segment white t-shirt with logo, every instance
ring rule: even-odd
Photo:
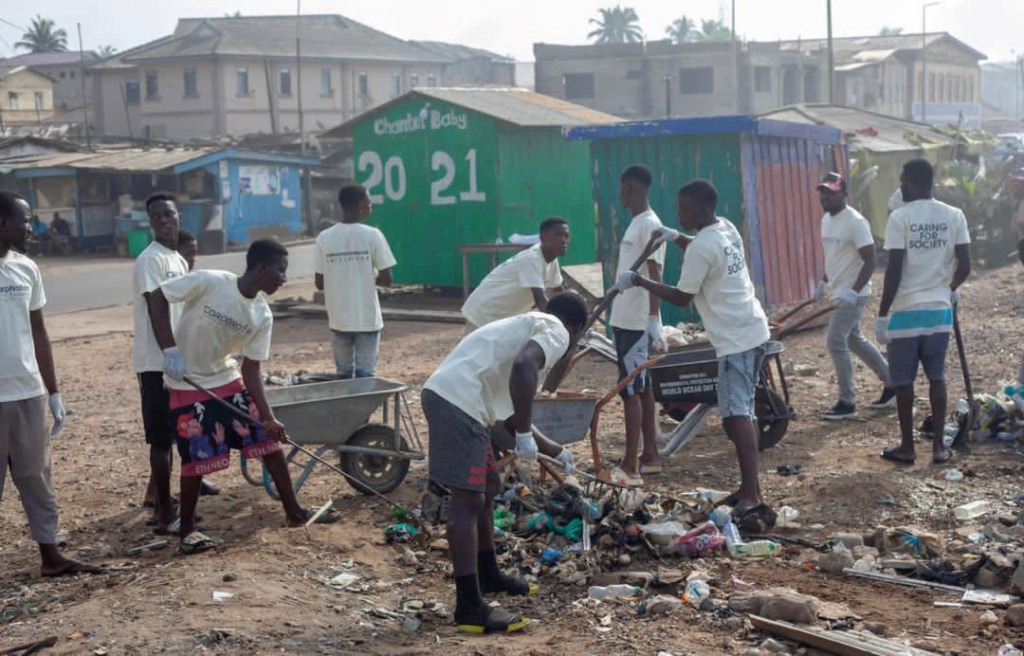
[[[169,302],[183,304],[182,313],[174,334],[176,343],[186,363],[186,371],[191,379],[207,389],[223,386],[232,382],[241,376],[238,364],[231,355],[236,353],[256,362],[269,359],[273,318],[269,305],[261,292],[251,299],[244,297],[238,289],[238,276],[226,271],[203,270],[171,280],[160,287]],[[165,383],[170,389],[193,390],[187,383],[164,376]]]
[[[155,292],[164,282],[188,274],[188,264],[177,251],[169,249],[157,242],[153,242],[139,255],[133,267],[133,308],[134,326],[133,365],[135,373],[152,372],[163,372],[163,355],[152,328],[146,295]],[[171,326],[175,328],[180,317],[182,308],[180,304],[170,304]]]
[[[860,248],[875,245],[869,222],[856,210],[848,206],[844,210],[833,216],[827,212],[822,219],[821,227],[825,266],[825,272],[828,279],[832,299],[835,299],[841,292],[853,288],[864,262],[859,252]],[[859,296],[870,296],[871,292],[870,280],[859,292]]]
[[[771,338],[768,321],[754,290],[747,268],[742,238],[732,223],[719,217],[716,224],[703,228],[686,248],[677,289],[694,296],[693,301],[700,315],[709,339],[719,358],[744,352],[762,345]]]
[[[383,321],[376,286],[377,272],[394,267],[396,262],[388,243],[381,231],[376,228],[362,224],[351,224],[339,223],[324,231],[317,238],[315,244],[315,273],[324,275],[324,290],[330,329],[342,332],[374,332],[382,329]]]
[[[653,233],[664,226],[653,210],[649,209],[633,218],[624,235],[620,244],[616,275],[629,270],[633,263],[641,256]],[[641,288],[635,287],[619,293],[613,300],[610,321],[612,326],[620,329],[641,331],[645,330],[650,312],[649,293]],[[663,268],[666,249],[664,243],[650,256],[648,261],[653,261]],[[642,265],[639,271],[645,277],[648,273],[647,266]]]
[[[902,278],[891,308],[893,312],[924,304],[942,304],[948,307],[951,303],[950,284],[956,263],[955,246],[971,243],[966,217],[961,210],[933,199],[924,199],[911,202],[891,214],[887,222],[885,246],[887,250],[905,250]]]
[[[11,402],[34,398],[47,393],[37,363],[31,325],[30,312],[40,310],[46,303],[41,274],[36,264],[29,258],[11,250],[0,261],[0,337],[0,402]],[[0,468],[6,467],[6,463],[1,463]]]
[[[499,265],[490,272],[467,299],[461,309],[462,313],[468,321],[479,327],[494,321],[529,311],[534,305],[532,289],[558,288],[564,283],[557,259],[547,262],[539,244],[519,253]]]
[[[513,415],[513,408],[510,393],[510,377],[515,359],[526,344],[532,340],[540,346],[545,355],[544,370],[538,377],[538,381],[543,381],[547,372],[569,349],[569,335],[562,323],[554,316],[538,312],[531,312],[490,323],[465,337],[448,356],[423,386],[431,390],[485,426],[490,426]]]

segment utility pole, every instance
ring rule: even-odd
[[[81,82],[82,92],[82,98],[84,117],[84,125],[88,152],[92,152],[91,137],[91,131],[89,119],[87,96],[86,95],[86,86],[84,70],[84,51],[82,41],[81,24],[78,22],[77,27],[80,49],[80,66],[79,77]]]
[[[1015,115],[1017,123],[1024,121],[1024,117],[1022,117],[1021,94],[1021,87],[1024,82],[1024,55],[1018,55],[1016,62],[1015,79]]]
[[[736,5],[735,0],[731,0],[731,21],[732,41],[735,42],[736,40]]]
[[[940,4],[940,2],[931,2],[922,5],[922,51],[921,55],[922,67],[921,100],[921,123],[927,123],[927,110],[926,108],[928,99],[927,94],[928,77],[927,76],[927,54],[926,50],[927,46],[926,12],[929,7],[935,6]]]
[[[828,104],[832,105],[836,104],[836,67],[835,52],[832,48],[832,0],[828,0],[825,6],[825,9],[828,16]]]
[[[663,79],[665,86],[666,117],[667,118],[671,118],[671,85],[672,75],[665,75]]]
[[[301,0],[297,0],[296,41],[296,55],[297,59],[296,74],[297,107],[298,115],[298,124],[300,136],[300,151],[303,158],[307,157],[307,147],[305,137],[302,91],[301,31]],[[316,236],[312,206],[312,180],[310,167],[304,164],[301,169],[301,177],[300,181],[302,198],[300,213],[305,215],[307,225],[310,236]]]

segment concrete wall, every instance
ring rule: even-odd
[[[911,100],[910,77],[907,66],[895,60],[887,60],[877,65],[868,66],[845,73],[837,73],[837,103],[900,118],[911,119]]]
[[[54,85],[54,105],[66,111],[83,107],[83,92],[80,67],[78,63],[47,66],[33,66],[33,69],[51,77],[55,80]],[[93,90],[91,82],[91,71],[87,68],[85,74],[86,81],[85,90],[87,101],[91,103],[93,98]]]
[[[126,109],[121,90],[129,78],[138,79],[138,70],[130,69],[93,69],[91,79],[94,102],[90,119],[94,124],[98,135],[124,137],[131,136],[138,137],[142,136],[141,104],[129,104]]]
[[[941,42],[930,45],[927,49],[927,71],[926,90],[927,106],[926,121],[933,124],[956,124],[960,112],[964,114],[966,128],[980,127],[980,104],[981,84],[979,63],[954,46]],[[920,104],[922,63],[918,58],[910,67],[914,87],[913,102],[910,110],[913,120],[921,120],[921,109]]]
[[[0,110],[5,123],[34,123],[40,118],[45,119],[53,116],[53,83],[45,76],[26,69],[0,78]],[[36,110],[36,93],[42,95],[38,114]]]

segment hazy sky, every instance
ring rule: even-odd
[[[531,61],[533,42],[585,44],[589,18],[595,16],[598,8],[612,6],[612,0],[511,0],[503,4],[494,0],[377,0],[359,3],[323,0],[302,0],[303,14],[339,13],[402,38],[460,42]],[[137,0],[38,0],[22,2],[3,2],[0,18],[23,29],[37,13],[54,20],[71,36],[70,45],[77,49],[76,23],[81,23],[86,50],[108,44],[122,50],[170,33],[179,17],[219,16],[239,10],[244,15],[269,15],[295,12],[296,2],[280,0],[175,0],[171,2],[149,2]],[[1024,52],[1024,0],[948,0],[928,10],[928,31],[947,31],[996,60],[1009,59],[1012,51]],[[764,41],[801,37],[825,37],[826,28],[826,0],[736,0],[737,32],[748,39]],[[832,0],[835,36],[863,36],[877,33],[882,26],[901,27],[908,33],[921,31],[921,0]],[[622,4],[634,7],[649,40],[663,38],[665,27],[681,14],[694,18],[716,18],[721,11],[728,22],[728,0],[628,0]],[[0,21],[0,53],[9,56],[22,31]]]

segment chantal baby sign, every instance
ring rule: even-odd
[[[430,108],[430,103],[426,103],[417,116],[409,112],[403,117],[392,120],[386,117],[382,117],[374,121],[373,127],[375,135],[382,136],[386,135],[393,136],[428,130],[436,131],[450,129],[465,130],[467,126],[467,115],[451,109],[442,111]]]

